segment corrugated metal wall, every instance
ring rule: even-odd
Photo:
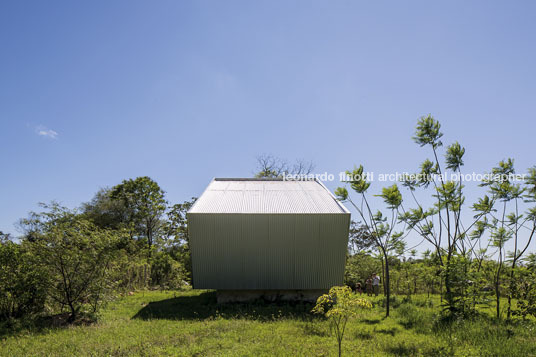
[[[342,284],[350,218],[349,214],[213,214],[188,213],[194,288],[231,290],[254,289],[325,289]]]

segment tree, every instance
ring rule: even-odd
[[[170,244],[189,245],[189,240],[188,227],[187,212],[193,205],[197,199],[196,197],[192,197],[191,199],[175,205],[171,206],[167,214],[167,220],[164,228],[166,239]]]
[[[45,206],[49,211],[41,213],[32,213],[30,219],[23,221],[23,225],[33,229],[26,237],[24,241],[40,269],[45,272],[45,277],[41,282],[45,288],[50,299],[62,307],[67,306],[70,311],[69,322],[73,322],[77,317],[84,306],[89,305],[94,313],[102,299],[111,289],[111,283],[108,278],[120,238],[120,232],[111,230],[102,230],[89,221],[76,213],[58,205]],[[26,239],[31,236],[31,240]]]
[[[46,295],[41,283],[45,277],[44,272],[37,267],[35,263],[35,259],[27,250],[25,246],[13,242],[9,240],[9,234],[4,234],[0,231],[0,320],[22,317],[29,314],[43,311]]]
[[[353,294],[351,289],[346,286],[335,286],[330,289],[328,294],[324,294],[318,298],[315,306],[312,311],[312,312],[323,315],[328,318],[334,327],[338,346],[338,353],[339,357],[342,355],[342,342],[348,320],[360,316],[360,310],[372,308],[372,304],[368,300],[360,298],[357,295]]]
[[[108,188],[101,188],[89,202],[83,203],[81,207],[83,215],[99,227],[105,229],[118,229],[127,228],[131,225],[128,220],[134,213],[129,212],[123,201],[118,199],[114,199],[111,197],[112,189]]]
[[[1,230],[0,232],[0,243],[5,243],[11,241],[11,235],[8,233],[3,233]]]
[[[384,283],[386,299],[386,316],[389,316],[390,310],[390,284],[389,257],[392,252],[403,250],[404,244],[402,240],[403,236],[403,231],[395,232],[394,230],[399,220],[399,208],[402,202],[402,196],[396,184],[382,189],[382,193],[376,196],[383,198],[385,204],[390,211],[389,223],[387,217],[380,211],[373,213],[366,195],[367,190],[370,186],[370,182],[368,182],[362,165],[358,168],[355,168],[352,172],[348,171],[346,173],[349,179],[348,182],[353,190],[360,196],[361,201],[358,205],[351,199],[346,188],[340,187],[336,189],[335,194],[339,200],[349,202],[357,210],[369,236],[373,238],[375,244],[382,258],[384,269]]]
[[[382,270],[382,266],[380,262],[377,258],[370,255],[362,251],[348,257],[346,262],[344,279],[345,283],[349,286],[355,287],[357,283],[360,283],[363,288],[365,287],[365,283],[368,278],[374,273],[376,273]]]
[[[163,228],[164,234],[166,238],[166,245],[165,247],[173,257],[176,260],[181,263],[186,271],[187,277],[191,279],[191,262],[189,244],[188,222],[187,217],[187,212],[198,198],[193,197],[188,201],[173,205],[167,213],[167,220]]]
[[[139,238],[146,239],[150,253],[152,246],[162,227],[162,218],[167,206],[167,202],[165,199],[165,193],[154,180],[145,176],[134,179],[125,180],[120,184],[113,187],[110,193],[110,197],[114,200],[121,202],[126,209],[126,219],[130,224],[130,228],[131,236]]]
[[[400,218],[407,226],[409,230],[415,231],[426,241],[433,245],[437,261],[442,270],[447,309],[451,315],[464,311],[468,277],[462,275],[468,271],[468,265],[460,266],[460,264],[469,264],[471,259],[465,259],[474,253],[483,231],[467,234],[474,227],[481,227],[478,222],[493,210],[494,201],[487,196],[480,199],[471,207],[475,213],[474,220],[468,224],[462,224],[462,208],[465,201],[462,180],[447,180],[449,174],[461,176],[461,168],[464,164],[463,157],[466,150],[456,141],[445,149],[445,165],[439,160],[439,149],[444,145],[440,140],[443,136],[440,123],[431,116],[427,115],[420,118],[417,124],[414,140],[420,147],[430,147],[433,156],[433,160],[427,159],[421,164],[419,173],[407,176],[403,180],[403,186],[407,188],[417,207],[408,209],[401,205],[402,214]],[[432,187],[433,206],[428,209],[423,208],[415,193],[417,187],[424,191]]]
[[[310,161],[300,160],[302,159],[297,160],[291,165],[286,160],[266,154],[264,154],[257,157],[257,171],[255,175],[256,178],[280,178],[286,175],[308,175],[313,172],[315,165]]]
[[[373,238],[370,234],[366,226],[356,222],[352,220],[350,224],[348,249],[352,254],[356,254],[360,252],[367,252],[376,245]]]
[[[514,159],[500,161],[498,166],[491,169],[490,179],[484,181],[480,186],[489,187],[490,195],[497,201],[502,203],[501,209],[496,217],[492,212],[492,222],[484,227],[490,231],[491,245],[497,248],[497,267],[495,276],[496,316],[500,319],[500,283],[505,261],[510,260],[507,311],[507,319],[511,320],[512,306],[512,299],[516,292],[516,284],[515,277],[517,264],[529,247],[536,230],[536,207],[529,208],[525,214],[520,213],[520,201],[534,202],[536,198],[536,169],[532,168],[525,183],[525,187],[515,183],[511,179],[515,173]],[[505,242],[514,239],[514,251],[507,255],[505,251]],[[525,244],[522,248],[520,238],[523,229],[530,234]],[[508,214],[508,209],[513,204],[513,211]]]

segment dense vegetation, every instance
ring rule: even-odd
[[[186,212],[194,200],[170,206],[165,199],[164,192],[154,181],[147,177],[140,177],[135,179],[126,180],[110,189],[101,189],[91,201],[83,204],[79,209],[72,210],[55,203],[41,205],[43,212],[31,212],[28,217],[20,220],[20,227],[24,233],[17,243],[13,242],[8,235],[0,233],[0,319],[9,325],[16,319],[42,313],[57,314],[68,312],[67,322],[73,322],[79,318],[94,320],[100,306],[118,293],[149,288],[176,289],[189,284],[190,272]]]
[[[481,183],[482,197],[471,205],[466,205],[462,181],[449,179],[444,173],[461,174],[465,149],[457,142],[447,147],[442,161],[438,150],[442,147],[440,125],[431,115],[419,120],[414,140],[421,146],[429,148],[433,159],[425,159],[416,175],[404,175],[399,185],[382,188],[375,196],[369,193],[371,185],[361,165],[348,172],[347,186],[336,189],[338,198],[349,203],[359,215],[351,225],[344,283],[359,293],[373,273],[379,273],[383,287],[381,297],[355,295],[341,287],[319,300],[322,305],[261,303],[216,306],[213,292],[194,292],[189,290],[191,278],[187,212],[196,199],[170,205],[161,187],[148,176],[125,180],[113,187],[102,189],[88,202],[72,210],[56,203],[42,204],[42,212],[32,212],[18,223],[23,234],[16,239],[0,232],[0,337],[3,341],[0,353],[10,355],[43,352],[47,354],[222,354],[332,354],[329,337],[334,332],[340,349],[370,354],[421,355],[520,355],[536,354],[534,335],[536,312],[536,255],[530,252],[536,224],[536,168],[531,168],[523,181],[514,180],[514,160],[502,160]],[[260,156],[257,177],[279,177],[286,174],[309,174],[314,165],[300,161],[292,166],[272,156]],[[420,253],[405,240],[410,235],[421,237]],[[382,204],[378,211],[374,206],[381,200]]]

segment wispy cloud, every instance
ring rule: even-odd
[[[35,129],[37,135],[52,139],[57,139],[59,134],[55,131],[51,129],[49,129],[43,126],[37,126]]]

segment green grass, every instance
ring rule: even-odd
[[[89,355],[124,356],[176,355],[185,356],[274,356],[302,355],[307,356],[331,356],[337,353],[336,339],[331,335],[328,321],[310,314],[311,304],[270,304],[266,303],[217,305],[213,292],[191,291],[177,292],[146,291],[122,298],[110,304],[102,311],[99,322],[89,325],[58,328],[23,328],[13,332],[0,332],[0,356],[39,355],[56,356]],[[383,319],[384,310],[379,305],[380,298],[372,298],[378,304],[371,310],[366,312],[362,319],[349,322],[343,345],[344,355],[383,356],[451,356],[536,356],[536,324],[532,322],[520,322],[507,326],[486,317],[454,324],[449,327],[436,323],[439,300],[434,297],[431,305],[424,295],[413,298],[411,303],[395,304],[391,318]]]

